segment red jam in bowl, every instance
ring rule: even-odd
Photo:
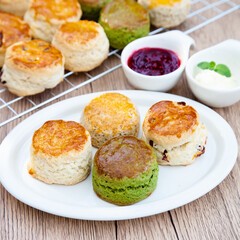
[[[177,55],[177,54],[172,51],[167,49],[157,48],[143,48],[136,51],[129,57],[128,62],[128,66],[133,70],[138,73],[151,76],[155,76],[164,75],[172,72],[179,68],[181,62]]]

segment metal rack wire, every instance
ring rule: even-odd
[[[29,97],[17,97],[11,94],[2,85],[0,88],[0,127],[1,127],[12,121],[41,107],[51,102],[92,82],[112,72],[121,67],[119,50],[112,50],[109,54],[108,59],[96,70],[84,73],[80,73],[76,76],[73,72],[69,72],[65,73],[63,83],[54,89],[45,91],[44,93]],[[191,6],[191,11],[187,17],[186,21],[181,26],[181,30],[188,34],[189,34],[204,26],[221,18],[239,9],[239,5],[234,2],[234,0],[193,0]],[[168,29],[160,28],[150,32],[150,35],[157,34]],[[21,111],[18,110],[21,105]],[[196,19],[193,22],[192,19]]]

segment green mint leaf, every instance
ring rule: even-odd
[[[230,70],[226,65],[222,64],[218,64],[214,70],[216,72],[222,75],[227,77],[231,77],[231,73]]]
[[[214,70],[214,69],[216,65],[216,63],[212,61],[209,63],[209,70]]]
[[[200,62],[197,66],[202,69],[205,70],[205,69],[209,69],[209,65],[211,65],[207,62]]]

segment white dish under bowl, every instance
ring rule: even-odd
[[[240,51],[240,41],[229,39],[209,48],[200,51],[190,57],[187,63],[185,71],[189,86],[193,93],[200,101],[209,106],[214,107],[226,107],[232,105],[240,100]],[[210,62],[213,61],[217,64],[224,64],[230,68],[233,77],[236,79],[238,86],[237,88],[229,89],[216,89],[205,86],[194,79],[196,70],[198,64],[204,61]]]
[[[128,206],[117,206],[104,201],[97,197],[93,190],[91,175],[84,181],[72,186],[57,185],[55,184],[49,185],[34,178],[29,175],[27,169],[27,163],[30,157],[30,148],[33,134],[45,121],[57,119],[70,120],[79,122],[81,114],[86,104],[101,93],[88,94],[80,96],[62,101],[45,108],[32,115],[21,123],[11,131],[9,135],[5,138],[0,147],[1,164],[0,171],[0,180],[2,184],[8,192],[21,201],[33,207],[49,213],[71,218],[93,220],[114,220],[129,219],[147,216],[170,210],[188,203],[202,196],[215,187],[226,177],[233,167],[237,157],[238,151],[237,141],[233,131],[227,122],[219,115],[209,108],[195,101],[179,96],[164,93],[144,91],[118,91],[132,99],[138,108],[141,120],[141,127],[145,115],[148,109],[155,103],[162,100],[180,101],[184,101],[195,108],[199,113],[201,120],[206,126],[208,130],[208,137],[205,154],[200,157],[192,164],[188,166],[159,166],[159,171],[158,184],[156,190],[147,198],[135,204]]]
[[[121,56],[121,61],[124,72],[130,84],[139,89],[158,91],[167,91],[174,87],[180,78],[185,67],[188,59],[190,46],[196,43],[193,39],[182,32],[177,30],[167,32],[151,36],[144,37],[136,40],[127,45],[123,50]],[[155,76],[150,76],[138,73],[132,70],[128,65],[128,59],[135,51],[146,47],[153,48],[161,48],[171,50],[177,54],[181,62],[180,67],[174,71],[170,73],[165,75]]]

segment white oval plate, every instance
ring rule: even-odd
[[[1,182],[8,192],[21,201],[33,207],[49,213],[61,216],[79,219],[94,220],[116,220],[137,218],[156,214],[173,209],[188,203],[202,196],[218,185],[229,173],[233,167],[237,157],[238,147],[235,135],[228,123],[219,115],[209,108],[195,101],[179,96],[164,93],[140,91],[117,91],[132,99],[138,107],[141,117],[142,122],[146,112],[150,106],[161,100],[183,101],[192,106],[199,112],[201,119],[205,124],[208,130],[208,138],[205,154],[196,160],[193,164],[186,167],[182,166],[175,167],[163,166],[159,166],[159,172],[158,185],[155,191],[146,199],[133,205],[120,207],[106,202],[98,198],[95,194],[92,188],[91,175],[84,181],[73,186],[49,185],[35,179],[28,174],[26,166],[30,156],[29,153],[32,135],[45,121],[58,119],[79,121],[81,113],[86,103],[100,93],[84,95],[65,100],[52,105],[34,114],[22,122],[12,130],[2,143],[0,147],[0,176]]]

